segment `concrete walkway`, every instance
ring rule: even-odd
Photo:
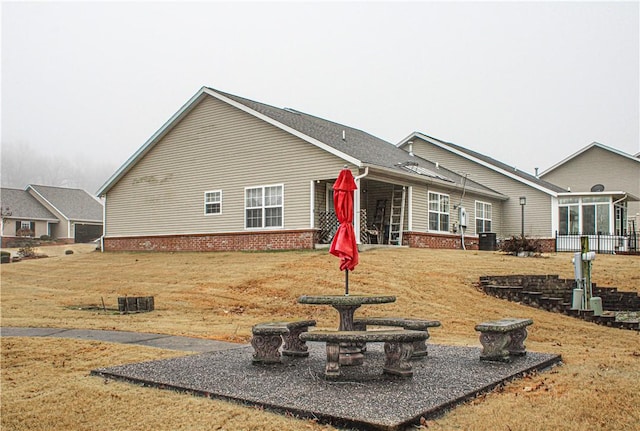
[[[0,336],[5,337],[40,337],[67,338],[139,345],[164,349],[194,352],[211,352],[244,347],[247,345],[197,338],[162,334],[119,331],[80,329],[48,328],[19,327],[1,327]]]

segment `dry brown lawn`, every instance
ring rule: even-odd
[[[480,346],[473,325],[484,320],[506,316],[531,317],[534,321],[527,343],[528,350],[561,354],[565,364],[550,371],[511,382],[505,387],[458,407],[426,425],[432,430],[640,430],[640,332],[601,326],[486,296],[474,286],[482,274],[557,274],[568,279],[573,276],[570,254],[547,255],[541,258],[520,258],[487,252],[393,248],[361,252],[361,263],[350,276],[350,291],[355,294],[396,294],[397,303],[360,308],[359,314],[401,315],[439,319],[443,326],[431,331],[433,343],[469,346]],[[248,343],[252,324],[281,317],[316,318],[319,327],[336,328],[338,314],[330,307],[299,305],[296,300],[302,294],[341,294],[344,290],[344,274],[337,269],[338,260],[324,251],[252,253],[99,253],[76,245],[74,255],[63,255],[65,247],[40,249],[51,257],[1,266],[1,326],[24,326],[144,331]],[[137,346],[65,339],[2,337],[1,424],[2,430],[289,430],[334,428],[239,405],[101,379],[88,374],[94,368],[178,356],[185,353]],[[593,281],[604,286],[615,286],[622,290],[640,291],[640,257],[599,255],[594,263]],[[155,296],[156,312],[126,315],[97,311],[90,306],[117,308],[117,296]]]

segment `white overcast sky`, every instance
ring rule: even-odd
[[[640,15],[637,2],[218,2],[1,2],[2,26],[2,166],[5,171],[24,163],[18,157],[89,166],[98,178],[80,185],[92,193],[203,85],[280,107],[289,107],[361,129],[395,144],[415,130],[475,150],[531,173],[545,169],[595,141],[634,155],[640,151],[639,99]],[[2,184],[21,187],[26,184]]]

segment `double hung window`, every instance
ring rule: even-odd
[[[283,185],[271,185],[267,186],[250,187],[245,189],[245,228],[249,229],[260,228],[279,228],[283,227]]]
[[[492,224],[492,205],[493,204],[479,201],[476,201],[475,206],[476,233],[491,232]]]
[[[221,189],[216,191],[206,191],[204,194],[204,211],[205,215],[216,214],[222,214],[222,193]]]
[[[449,195],[431,192],[429,192],[429,230],[432,231],[448,232],[449,228]]]

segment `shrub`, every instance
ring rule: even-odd
[[[512,237],[503,241],[501,245],[501,251],[510,254],[518,256],[520,253],[533,254],[538,254],[542,252],[542,245],[538,239],[528,238],[525,236],[512,236]]]
[[[17,229],[16,236],[19,237],[28,237],[30,238],[34,236],[34,232],[30,229],[19,229],[18,231]]]
[[[40,238],[40,240],[45,241],[50,241],[53,239],[48,235],[41,235]]]
[[[27,258],[36,257],[36,249],[31,245],[24,245],[24,246],[18,249],[18,255],[22,258]]]

